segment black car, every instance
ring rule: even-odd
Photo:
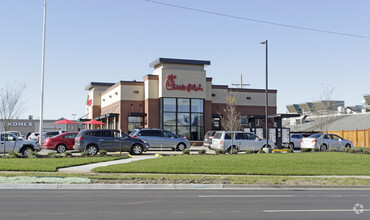
[[[101,150],[105,150],[109,152],[121,151],[126,152],[137,155],[148,150],[149,146],[147,141],[137,138],[133,138],[122,132],[118,130],[106,129],[93,129],[91,130],[83,130],[79,132],[75,139],[75,145],[72,147],[76,150],[83,151],[87,151],[91,155],[95,155]]]

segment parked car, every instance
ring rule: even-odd
[[[42,140],[44,141],[47,137],[51,137],[65,132],[66,131],[44,131],[42,136]],[[28,137],[28,140],[33,141],[36,143],[39,143],[39,138],[40,140],[39,133],[40,132],[35,132],[31,133]]]
[[[213,137],[216,132],[217,131],[208,131],[205,135],[204,137],[203,146],[207,146],[206,147],[210,148],[210,146],[212,142]]]
[[[5,145],[5,153],[8,153],[12,151],[17,151],[22,155],[26,157],[30,156],[31,151],[39,151],[41,150],[39,146],[37,146],[34,142],[30,141],[23,140],[23,138],[19,138],[13,134],[9,133],[4,134],[3,132],[0,136],[0,151],[3,153]]]
[[[290,141],[288,145],[288,149],[289,148],[293,150],[296,149],[300,149],[302,137],[303,138],[305,137],[301,134],[299,134],[291,133],[290,136]]]
[[[265,139],[261,139],[256,135],[253,133],[249,132],[235,131],[236,132],[228,131],[217,131],[214,136],[210,148],[214,150],[219,149],[229,152],[233,149],[237,151],[256,150],[254,151],[260,150],[265,147],[267,142]],[[275,148],[275,146],[272,141],[269,140],[267,146],[271,148]]]
[[[46,138],[43,144],[44,149],[55,150],[59,153],[63,153],[67,150],[73,150],[73,147],[75,143],[75,139],[78,133],[79,132],[69,132],[61,134],[55,136]]]
[[[137,138],[133,138],[122,132],[118,130],[106,129],[94,129],[90,130],[83,130],[79,132],[75,139],[75,144],[73,147],[73,149],[81,151],[87,151],[91,155],[95,155],[101,150],[105,150],[109,152],[122,151],[137,155],[148,150],[149,146],[147,141]]]
[[[152,129],[146,128],[144,129],[136,129],[130,133],[130,136],[136,138],[136,137],[142,139],[146,140],[151,148],[172,148],[170,149],[181,151],[185,149],[190,147],[190,142],[186,139],[182,137],[180,137],[169,131],[162,129]]]
[[[313,134],[306,138],[303,138],[301,142],[301,149],[304,148],[318,149],[321,151],[326,151],[331,148],[335,148],[338,150],[345,147],[347,148],[351,148],[353,147],[353,143],[352,142],[334,134],[321,134],[317,133],[319,134]]]

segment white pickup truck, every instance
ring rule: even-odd
[[[35,142],[31,141],[27,141],[22,138],[19,138],[15,135],[11,133],[1,133],[0,144],[0,152],[4,154],[4,144],[5,146],[5,153],[8,153],[12,151],[17,151],[22,155],[26,157],[30,156],[31,151],[40,151],[41,149],[40,147],[35,144]]]

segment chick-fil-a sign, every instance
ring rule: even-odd
[[[176,75],[171,74],[167,76],[167,78],[165,86],[167,90],[186,90],[189,92],[193,90],[194,91],[203,91],[202,85],[201,84],[197,84],[199,85],[189,83],[188,85],[181,84],[177,84],[175,83]]]

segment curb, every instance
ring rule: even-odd
[[[353,187],[347,186],[329,186],[325,187],[321,186],[311,186],[307,185],[297,186],[266,185],[252,185],[234,184],[236,185],[228,184],[0,184],[0,189],[15,189],[19,190],[30,189],[35,189],[42,190],[40,189],[53,190],[94,190],[98,189],[105,190],[139,190],[184,190],[242,190],[240,189],[249,190],[353,190],[370,190],[370,186],[357,186]]]

